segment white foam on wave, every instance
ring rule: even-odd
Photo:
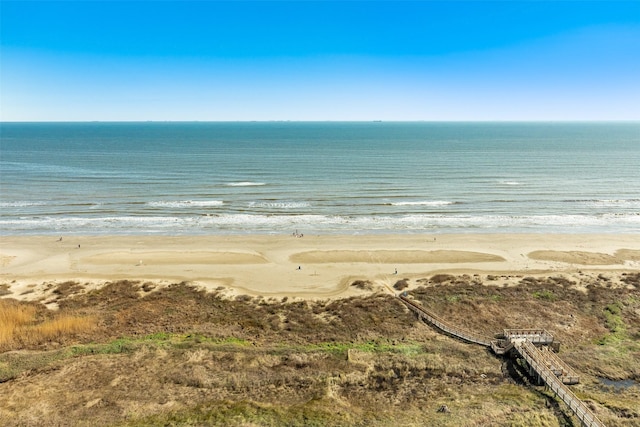
[[[519,182],[512,180],[502,180],[498,182],[500,185],[511,186],[518,186],[523,184]]]
[[[308,202],[291,202],[283,201],[279,202],[275,201],[273,202],[251,202],[247,205],[251,208],[258,208],[281,209],[294,209],[307,208],[312,205]]]
[[[21,201],[13,201],[11,202],[0,202],[0,208],[16,208],[23,207],[38,206],[42,206],[46,204],[45,202],[41,202]]]
[[[148,205],[154,207],[182,208],[199,207],[207,207],[220,206],[224,205],[224,202],[220,200],[187,200],[183,201],[165,201],[149,202]]]
[[[590,200],[585,202],[587,205],[597,207],[640,207],[640,199],[602,199],[600,200]]]
[[[129,233],[133,230],[137,233],[180,233],[189,234],[212,233],[287,233],[295,228],[306,232],[331,233],[401,232],[440,231],[473,232],[545,230],[555,232],[606,232],[613,231],[640,232],[640,214],[566,215],[530,215],[520,216],[498,215],[431,215],[427,214],[358,216],[308,214],[296,215],[248,214],[220,214],[179,216],[122,216],[100,217],[22,217],[18,219],[0,220],[0,229],[6,234],[26,233],[41,234],[64,232],[74,234]]]
[[[279,228],[294,225],[302,226],[303,225],[309,226],[333,223],[333,219],[327,216],[314,214],[296,215],[278,215],[256,214],[225,214],[221,215],[209,216],[199,219],[202,224],[214,225],[227,227],[234,226],[249,230],[254,227],[272,227]]]
[[[442,201],[436,200],[434,201],[413,201],[397,202],[393,202],[389,205],[396,206],[441,206],[452,205],[456,202],[448,201]]]
[[[233,182],[227,183],[224,185],[235,187],[240,187],[259,186],[263,186],[267,184],[263,182],[257,182],[245,181],[243,182]]]

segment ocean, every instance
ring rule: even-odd
[[[41,235],[156,234],[165,235],[290,234],[295,232],[313,234],[449,233],[640,233],[640,123],[566,123],[288,122],[98,123],[0,123],[0,235]]]

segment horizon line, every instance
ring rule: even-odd
[[[640,123],[640,118],[638,119],[599,119],[595,120],[591,119],[506,119],[484,120],[455,119],[449,120],[385,120],[381,119],[361,120],[291,120],[287,119],[261,120],[253,120],[249,119],[243,120],[16,120],[6,121],[0,120],[0,124],[16,124],[20,123],[24,124],[33,123],[84,123],[88,124],[93,123]]]

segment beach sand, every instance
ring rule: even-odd
[[[53,236],[4,236],[0,238],[0,282],[9,297],[25,300],[41,299],[54,282],[75,281],[90,289],[118,280],[152,281],[161,285],[185,281],[202,288],[211,290],[223,288],[230,296],[241,294],[268,296],[285,296],[311,299],[345,297],[362,292],[350,285],[357,280],[371,281],[374,289],[390,291],[393,284],[400,279],[419,279],[439,273],[463,274],[536,275],[640,271],[640,235],[613,235],[477,234],[435,235],[414,235],[315,236],[307,234],[303,237],[259,235],[235,236],[66,236],[61,240]]]

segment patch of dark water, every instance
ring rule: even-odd
[[[639,383],[632,379],[617,380],[613,380],[606,378],[602,377],[598,377],[598,380],[603,384],[607,386],[612,386],[617,391],[629,388],[635,386],[640,386],[640,383]]]

